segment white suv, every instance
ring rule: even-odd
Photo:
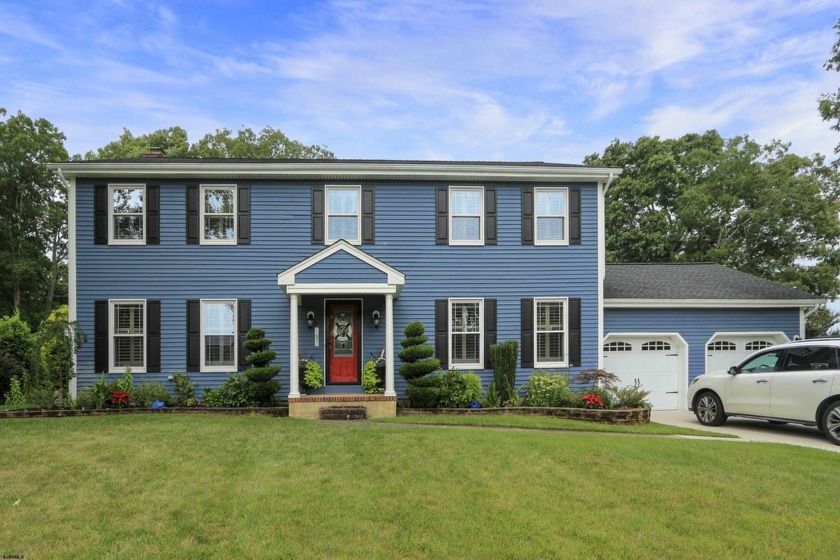
[[[738,366],[731,367],[728,372],[713,372],[698,376],[690,384],[688,398],[690,406],[701,424],[715,426],[723,424],[730,415],[765,419],[775,423],[795,423],[817,426],[833,444],[840,445],[840,345],[840,339],[813,339],[791,342],[767,348],[753,354]]]

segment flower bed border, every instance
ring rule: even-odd
[[[279,406],[277,407],[213,408],[209,407],[169,407],[157,410],[153,410],[145,408],[114,408],[85,410],[87,409],[27,409],[0,411],[0,419],[7,418],[41,418],[62,417],[95,416],[121,414],[163,414],[196,413],[231,415],[243,415],[281,417],[288,417],[288,406]]]
[[[622,409],[592,409],[548,407],[512,407],[508,408],[486,408],[474,409],[452,408],[421,409],[417,408],[398,408],[397,416],[426,415],[531,415],[544,416],[608,424],[641,425],[650,423],[650,408]]]

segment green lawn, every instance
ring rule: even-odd
[[[0,420],[0,437],[4,460],[0,475],[0,555],[20,554],[27,558],[488,558],[830,558],[836,553],[835,515],[840,498],[840,455],[792,446],[538,431],[470,430],[361,424],[340,425],[279,418],[190,415],[146,415]]]
[[[410,415],[391,418],[377,418],[372,421],[387,423],[490,427],[570,431],[599,432],[651,435],[682,435],[712,437],[733,438],[738,436],[716,432],[712,432],[653,423],[642,425],[614,425],[555,418],[543,416],[509,415],[442,415]]]

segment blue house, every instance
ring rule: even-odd
[[[332,160],[186,160],[146,157],[129,160],[67,162],[51,166],[69,185],[69,313],[91,337],[78,354],[73,392],[88,386],[103,373],[117,377],[129,366],[137,379],[167,382],[173,372],[186,372],[203,388],[216,387],[231,373],[246,369],[244,335],[253,326],[266,330],[283,368],[279,379],[293,416],[312,417],[324,402],[359,402],[372,415],[394,415],[397,398],[406,394],[395,356],[405,324],[421,320],[445,368],[477,372],[486,384],[492,377],[489,346],[504,339],[520,341],[519,383],[536,368],[572,373],[607,365],[628,380],[638,377],[655,389],[655,404],[662,408],[684,408],[687,383],[701,370],[703,345],[735,341],[723,338],[703,339],[710,327],[719,335],[732,331],[774,333],[779,338],[802,334],[801,315],[820,301],[798,291],[788,292],[764,313],[740,300],[707,309],[708,298],[690,296],[690,312],[663,304],[673,277],[657,283],[660,291],[623,293],[618,278],[655,278],[662,270],[605,265],[604,195],[620,169],[530,162],[522,163]],[[383,355],[385,363],[385,394],[362,395],[361,370],[367,358]],[[301,391],[299,358],[315,360],[323,367],[325,388]],[[661,357],[651,350],[635,357],[634,343],[669,355],[680,345],[679,364],[653,367]],[[668,383],[649,373],[666,368]],[[744,320],[730,320],[744,310]]]

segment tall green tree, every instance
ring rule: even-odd
[[[67,160],[68,156],[63,144],[65,137],[53,124],[44,119],[32,119],[21,112],[7,117],[5,109],[0,111],[0,138],[0,295],[0,315],[9,315],[19,309],[22,317],[28,324],[38,324],[55,304],[57,288],[64,274],[64,262],[66,258],[66,189],[62,181],[46,167],[46,163]]]
[[[840,131],[840,87],[836,92],[825,94],[820,97],[818,107],[823,120],[831,123],[831,130]],[[834,27],[838,35],[838,39],[833,46],[830,58],[825,62],[824,67],[827,71],[831,71],[840,72],[840,18]],[[840,143],[834,149],[834,154],[840,156]],[[835,166],[840,165],[840,157],[833,162]]]
[[[250,128],[243,128],[234,133],[226,127],[207,134],[195,143],[190,144],[186,130],[176,126],[137,136],[125,128],[118,139],[96,150],[87,152],[83,159],[110,159],[137,158],[148,152],[153,147],[163,148],[166,157],[181,158],[237,158],[314,159],[331,159],[335,157],[325,146],[307,145],[289,138],[282,132],[268,125],[257,133]]]
[[[702,134],[689,134],[677,139],[643,137],[634,142],[613,141],[601,154],[591,154],[584,161],[590,165],[623,167],[625,172],[614,181],[608,193],[606,205],[607,259],[612,262],[715,262],[829,298],[836,297],[840,291],[840,249],[836,246],[840,236],[838,171],[826,166],[822,157],[806,158],[789,152],[789,146],[778,142],[763,146],[747,137],[722,138],[715,130]]]

